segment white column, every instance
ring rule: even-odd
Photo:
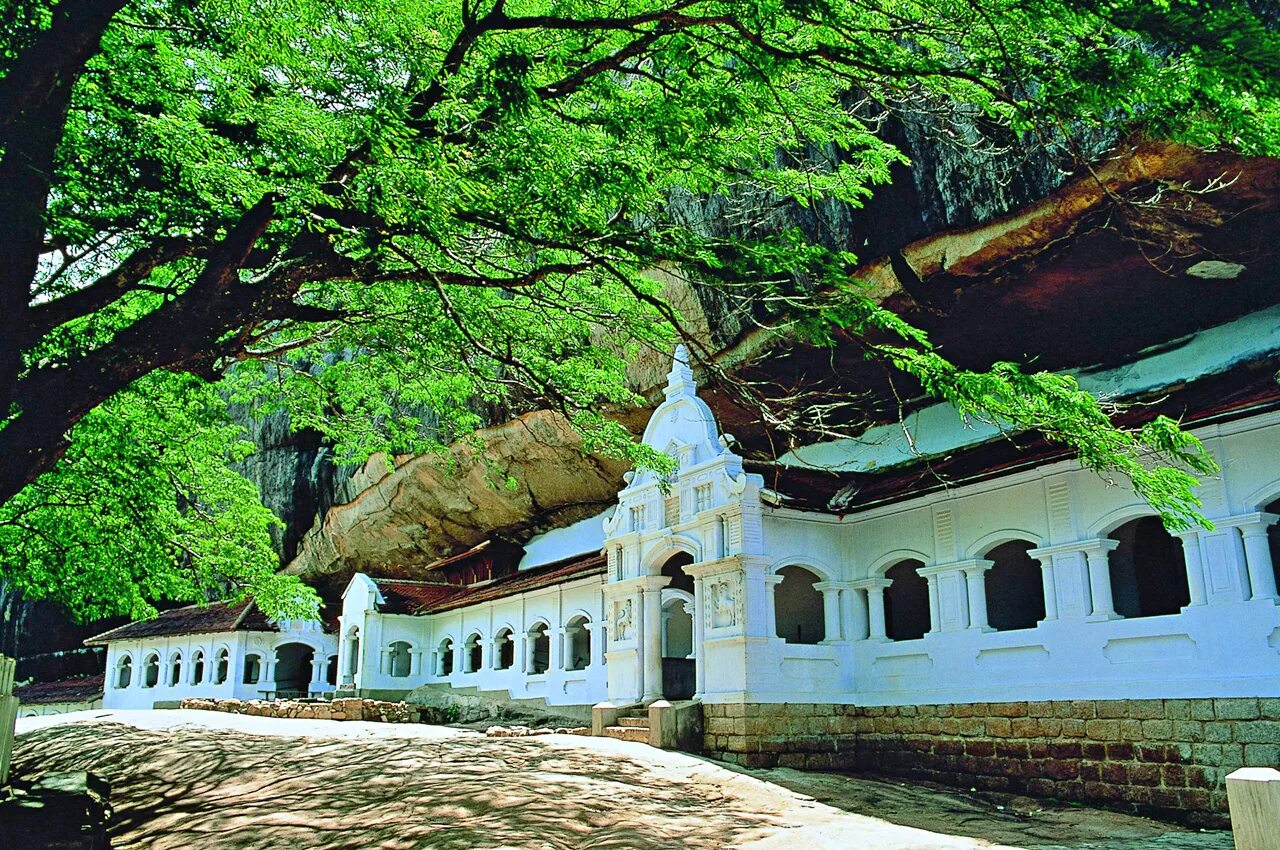
[[[839,601],[840,585],[832,582],[817,582],[812,586],[821,592],[823,598],[824,620],[824,643],[840,641],[844,639],[844,633],[842,627]]]
[[[777,637],[775,587],[783,581],[783,576],[771,574],[764,577],[766,592],[766,636],[770,638]]]
[[[1238,526],[1242,535],[1251,589],[1250,600],[1264,599],[1273,601],[1277,600],[1277,590],[1271,555],[1267,529],[1280,518],[1273,514],[1257,513],[1248,516],[1244,522],[1240,522]]]
[[[1056,620],[1058,616],[1057,596],[1052,558],[1048,557],[1040,560],[1042,575],[1042,589],[1044,598],[1045,620]]]
[[[1108,554],[1118,546],[1118,540],[1100,539],[1091,542],[1084,550],[1086,555],[1089,570],[1092,613],[1086,618],[1091,621],[1113,620],[1121,617],[1114,609]]]
[[[661,587],[670,581],[666,578],[659,578],[658,581],[649,580],[643,590],[641,627],[643,631],[643,679],[642,702],[649,702],[662,698],[662,640]]]
[[[529,633],[525,632],[522,637],[524,651],[522,652],[523,664],[522,672],[526,675],[532,675],[534,671],[534,639]]]
[[[850,585],[845,585],[841,591],[841,599],[844,621],[848,626],[848,630],[845,636],[847,640],[862,640],[866,638],[868,633],[868,622],[865,598],[858,589]]]
[[[603,663],[603,656],[605,637],[605,625],[603,622],[591,623],[588,627],[591,631],[589,665],[594,667]]]
[[[573,652],[573,632],[578,631],[576,626],[571,629],[556,629],[556,638],[551,642],[555,645],[550,660],[550,669],[555,670],[567,670],[573,660],[571,656]]]
[[[935,633],[941,631],[940,598],[938,583],[936,575],[930,575],[926,577],[927,585],[927,592],[930,622],[929,633]]]
[[[858,582],[857,586],[866,590],[867,596],[869,619],[869,639],[877,641],[887,641],[884,601],[884,590],[891,585],[891,581],[884,579],[871,579]]]
[[[260,670],[259,685],[274,685],[276,660],[273,651],[269,650],[264,655]]]
[[[423,651],[415,649],[410,651],[410,676],[415,677],[420,675],[422,669]]]
[[[383,647],[379,653],[379,674],[385,675],[390,673],[392,650],[388,647]]]
[[[1205,578],[1198,531],[1189,531],[1176,535],[1182,540],[1184,560],[1189,592],[1189,606],[1205,605],[1207,601]]]
[[[700,576],[696,576],[694,580],[694,595],[695,601],[693,613],[693,635],[695,663],[695,698],[700,698],[705,691],[705,649],[704,645],[705,633],[705,600],[704,579]]]
[[[977,560],[965,567],[963,571],[965,575],[969,610],[969,628],[981,631],[991,631],[988,621],[987,606],[985,588],[985,575],[992,565],[991,561]]]

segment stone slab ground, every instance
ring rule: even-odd
[[[21,720],[14,768],[25,776],[47,770],[91,769],[112,783],[113,848],[230,850],[374,848],[461,850],[524,850],[700,848],[891,850],[967,850],[986,846],[1076,850],[1229,850],[1228,833],[1196,833],[1117,814],[1012,800],[1002,809],[974,797],[898,783],[787,770],[732,770],[710,761],[621,741],[553,735],[530,738],[488,738],[475,732],[434,726],[262,718],[194,711],[95,711]]]

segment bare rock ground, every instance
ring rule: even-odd
[[[1064,850],[1229,850],[1229,834],[1188,832],[1136,818],[1084,809],[1049,809],[1022,814],[950,792],[876,780],[782,770],[734,771],[705,760],[620,741],[556,735],[491,739],[471,731],[419,725],[274,719],[194,711],[93,711],[20,721],[15,768],[20,776],[51,770],[91,769],[112,783],[112,847],[217,850],[352,848],[468,850],[647,850],[661,848],[742,848],[746,850],[960,850],[1019,847]]]

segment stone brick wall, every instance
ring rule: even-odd
[[[1091,700],[868,707],[822,704],[728,704],[704,706],[704,747],[708,755],[748,767],[785,766],[799,768],[883,773],[996,792],[1078,801],[1205,826],[1227,825],[1226,775],[1240,766],[1280,766],[1280,699],[1245,699]]]
[[[429,708],[360,698],[341,698],[330,701],[278,700],[273,701],[225,699],[188,698],[181,701],[181,708],[214,711],[265,717],[402,723],[417,722],[442,722],[442,719],[431,716]]]

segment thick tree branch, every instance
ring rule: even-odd
[[[161,239],[134,252],[118,266],[89,285],[52,300],[32,305],[24,344],[33,343],[57,326],[87,315],[108,305],[134,289],[157,268],[176,259],[193,256],[199,252],[199,244],[186,237],[173,237]]]

